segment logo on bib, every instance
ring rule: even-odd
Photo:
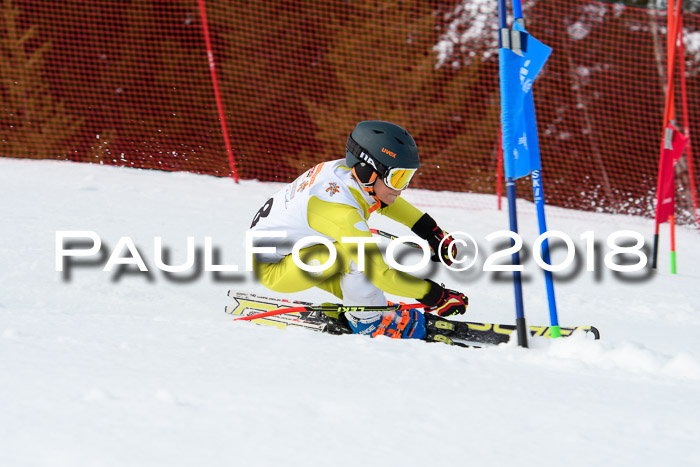
[[[339,192],[340,190],[336,182],[330,182],[328,187],[325,191],[330,193],[331,198],[334,194],[335,194]]]

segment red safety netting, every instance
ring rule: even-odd
[[[496,2],[403,0],[338,2],[306,1],[232,2],[228,0],[204,0],[224,112],[239,177],[286,182],[316,162],[344,156],[345,139],[359,119],[389,119],[407,128],[418,141],[423,167],[411,186],[429,189],[496,193],[499,105]],[[0,6],[0,156],[49,158],[230,176],[232,172],[213,89],[198,0],[81,1],[5,0]],[[555,50],[534,87],[547,203],[565,207],[653,216],[664,105],[666,13],[582,0],[540,0],[524,5],[529,32]],[[684,14],[686,79],[691,137],[699,133],[700,112],[700,16]],[[692,222],[687,162],[684,157],[678,167],[678,221]],[[523,184],[522,197],[531,197],[531,189]],[[683,114],[677,110],[678,122],[682,129]],[[683,108],[677,91],[677,109]]]

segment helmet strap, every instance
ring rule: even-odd
[[[373,197],[377,202],[369,208],[368,212],[370,213],[370,214],[379,209],[387,206],[384,202],[380,201],[378,197],[376,195],[372,195]]]
[[[380,208],[385,207],[384,203],[380,201],[376,194],[374,190],[374,185],[378,177],[377,171],[373,171],[368,181],[364,182],[356,172],[356,166],[352,168],[352,173],[355,178],[364,191],[374,198],[377,202],[369,208],[368,212],[371,214],[375,211]]]

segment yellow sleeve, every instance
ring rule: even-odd
[[[311,228],[336,240],[338,250],[343,252],[359,264],[358,255],[356,244],[341,244],[341,237],[372,237],[368,226],[355,207],[323,201],[315,197],[311,197],[308,206],[308,221]],[[421,299],[430,291],[430,284],[424,280],[398,270],[392,269],[386,264],[380,250],[376,244],[365,244],[365,273],[372,283],[384,292],[399,296]]]
[[[410,228],[412,228],[424,213],[416,208],[403,198],[398,197],[393,204],[378,210],[378,212]]]

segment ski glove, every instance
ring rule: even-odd
[[[415,223],[411,230],[417,235],[427,241],[430,246],[433,253],[431,260],[435,262],[441,261],[446,265],[450,265],[454,263],[450,258],[449,253],[451,249],[452,254],[452,258],[456,258],[457,250],[454,242],[454,238],[450,237],[443,241],[448,234],[439,227],[434,219],[426,213]]]
[[[461,314],[464,314],[468,305],[468,298],[463,294],[459,292],[445,288],[444,285],[440,285],[428,279],[425,280],[431,285],[430,291],[426,294],[424,298],[417,300],[427,306],[425,312],[431,312],[443,317]]]

